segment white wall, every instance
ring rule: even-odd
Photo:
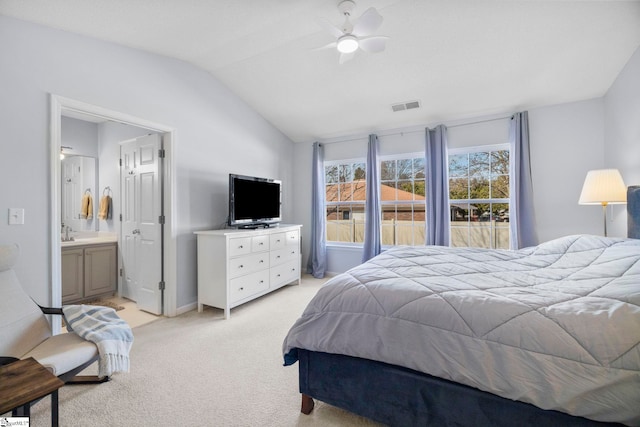
[[[192,231],[215,227],[224,222],[227,214],[228,172],[280,178],[284,181],[284,221],[292,221],[292,163],[292,142],[255,112],[220,82],[204,71],[184,62],[0,16],[0,81],[4,82],[0,105],[0,127],[3,139],[0,151],[0,242],[18,242],[23,253],[15,269],[24,287],[37,302],[46,305],[51,302],[50,257],[50,179],[49,93],[55,94],[176,128],[175,142],[177,234],[171,237],[177,241],[177,308],[196,302],[196,241]],[[8,225],[8,210],[12,207],[25,208],[25,225]]]
[[[606,167],[619,168],[626,185],[640,185],[640,48],[638,48],[616,79],[604,98],[605,129],[604,154]],[[610,228],[612,234],[618,236],[626,236],[627,221],[625,207],[615,206],[613,221]]]
[[[603,103],[602,98],[539,108],[529,110],[530,140],[534,202],[538,237],[541,242],[566,235],[587,233],[587,234],[603,235],[602,210],[599,206],[579,205],[578,200],[587,171],[605,167],[603,142],[604,134]]]
[[[61,117],[61,145],[72,148],[63,150],[66,154],[73,155],[79,155],[98,158],[98,124],[69,117]]]

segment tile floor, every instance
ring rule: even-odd
[[[124,309],[117,311],[118,316],[127,322],[130,326],[132,328],[148,323],[161,318],[161,316],[157,316],[137,309],[135,302],[121,297],[115,296],[110,298],[106,298],[107,300],[124,307]]]

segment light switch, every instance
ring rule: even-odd
[[[24,209],[20,208],[9,208],[9,224],[12,225],[20,225],[24,224]]]

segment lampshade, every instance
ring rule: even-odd
[[[625,204],[627,191],[620,172],[616,169],[602,169],[600,170],[592,170],[587,173],[579,200],[579,204],[587,205]]]

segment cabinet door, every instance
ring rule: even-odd
[[[116,245],[105,245],[103,246],[97,246],[85,249],[85,259],[84,263],[85,279],[85,297],[93,296],[111,293],[115,293],[117,285],[116,276],[117,265],[116,264]]]
[[[83,249],[66,249],[61,251],[62,291],[62,303],[66,304],[83,298],[84,280]]]

